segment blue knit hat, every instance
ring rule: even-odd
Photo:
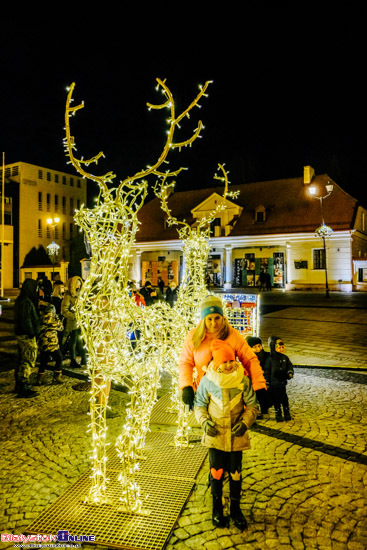
[[[217,313],[223,316],[223,304],[221,300],[215,296],[213,295],[208,295],[203,301],[201,304],[200,308],[201,314],[201,319],[204,319],[207,315],[215,313]]]

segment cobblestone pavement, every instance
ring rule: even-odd
[[[365,371],[296,367],[295,377],[288,386],[292,417],[291,422],[275,423],[273,409],[269,420],[258,420],[251,432],[252,449],[244,454],[241,506],[250,526],[243,534],[232,525],[223,529],[214,529],[211,522],[211,495],[207,485],[208,465],[207,460],[199,472],[196,485],[167,543],[166,550],[203,549],[268,550],[304,549],[363,550],[367,549],[367,470],[366,425],[367,377]],[[13,374],[11,366],[14,355],[10,345],[1,363],[0,382],[0,468],[1,474],[0,503],[0,533],[23,533],[29,524],[89,468],[88,393],[74,390],[75,379],[67,377],[61,386],[46,385],[39,388],[40,395],[33,399],[17,399],[13,393]],[[289,354],[296,364],[310,364],[310,357],[317,361],[350,358],[349,351],[364,342],[355,357],[364,361],[366,354],[366,337],[358,329],[366,323],[366,311],[356,306],[345,315],[347,311],[335,306],[334,317],[329,312],[288,304],[281,309],[264,314],[262,321],[263,339],[275,331],[287,340]],[[111,405],[114,416],[108,420],[110,441],[114,441],[122,425],[127,397],[124,393],[112,390]],[[294,361],[295,351],[302,339],[307,343],[299,360]],[[169,380],[166,375],[162,380],[161,396],[167,391]],[[325,342],[328,347],[323,352],[316,344]],[[13,544],[0,542],[1,548],[11,548]],[[313,329],[304,329],[311,317]],[[298,323],[298,331],[291,332]],[[338,367],[345,361],[338,360]],[[356,366],[352,358],[350,366]]]

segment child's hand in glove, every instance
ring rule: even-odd
[[[238,422],[233,426],[233,427],[231,431],[232,435],[237,436],[235,437],[242,436],[243,436],[247,429],[247,427],[244,422],[240,422],[242,421]]]
[[[216,427],[215,429],[215,424],[212,420],[206,419],[202,425],[203,428],[205,433],[210,436],[212,437],[216,435],[218,433]]]

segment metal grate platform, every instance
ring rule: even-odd
[[[177,413],[168,412],[171,403],[170,394],[165,394],[167,395],[162,396],[155,405],[152,412],[150,420],[150,425],[158,425],[177,426]],[[187,421],[189,426],[199,428],[200,426],[197,422],[195,417],[194,412],[189,412]]]
[[[121,486],[118,480],[119,460],[114,446],[110,448],[107,464],[107,476],[110,480],[108,485],[107,496],[117,505],[105,505],[95,506],[82,503],[90,487],[90,471],[86,473],[35,520],[26,530],[30,534],[45,534],[52,533],[56,535],[58,530],[67,530],[74,535],[95,535],[95,544],[131,550],[162,550],[174,526],[177,519],[189,496],[195,483],[195,478],[207,455],[207,450],[198,442],[187,448],[177,448],[173,446],[174,434],[160,431],[148,434],[143,454],[144,458],[140,463],[140,470],[136,477],[144,503],[144,509],[148,511],[148,515],[140,515],[123,512],[118,510]]]

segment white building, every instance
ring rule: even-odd
[[[312,167],[305,167],[303,177],[231,186],[231,190],[240,190],[237,200],[226,200],[227,207],[212,224],[211,252],[208,264],[208,272],[212,285],[227,288],[258,286],[261,270],[269,273],[273,287],[289,289],[325,289],[325,272],[328,277],[329,290],[367,290],[367,233],[366,220],[367,210],[325,174],[315,176]],[[131,267],[131,279],[144,283],[148,279],[155,285],[160,275],[167,284],[170,279],[181,280],[184,263],[181,243],[175,227],[166,227],[165,215],[157,198],[146,204],[139,213],[140,226]],[[168,201],[174,216],[191,224],[214,208],[220,199],[222,191],[219,187],[174,193]],[[314,233],[323,220],[333,231],[325,240],[325,249],[321,238]],[[329,196],[326,188],[329,183],[334,188]],[[315,191],[314,197],[310,193],[311,185]]]

